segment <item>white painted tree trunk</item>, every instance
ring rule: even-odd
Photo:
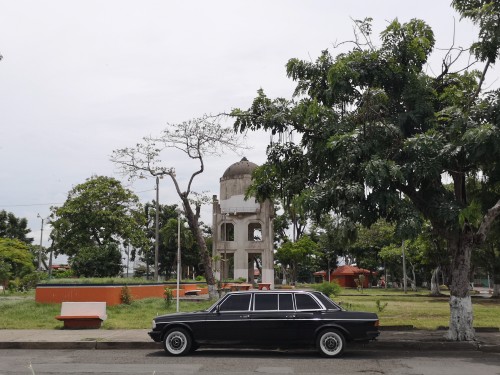
[[[456,341],[472,341],[475,337],[475,332],[473,328],[473,313],[471,297],[470,296],[462,297],[450,296],[450,318],[449,329],[445,337],[449,340]]]
[[[470,288],[469,277],[471,256],[473,245],[473,239],[472,232],[466,228],[455,241],[449,241],[449,247],[453,254],[452,269],[452,279],[450,291],[450,319],[449,330],[447,336],[448,339],[456,341],[470,341],[475,339],[475,333],[473,327],[473,312],[471,298],[469,292]]]
[[[440,267],[438,267],[433,271],[431,279],[431,295],[436,296],[440,295],[439,282],[439,275]]]

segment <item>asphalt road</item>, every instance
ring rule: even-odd
[[[250,374],[350,374],[373,375],[387,374],[430,375],[458,375],[463,374],[500,375],[500,354],[494,353],[488,354],[477,352],[421,352],[415,353],[405,352],[389,353],[364,350],[354,351],[347,351],[343,357],[338,359],[326,359],[318,357],[314,351],[290,351],[286,352],[274,351],[228,350],[200,350],[188,357],[167,357],[163,351],[135,349],[131,350],[5,350],[0,350],[0,375],[15,374],[72,374],[153,374],[157,375],[172,374],[222,374],[233,374],[237,375]]]

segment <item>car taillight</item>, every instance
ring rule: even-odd
[[[374,323],[375,328],[376,327],[379,327],[379,320],[376,320]]]

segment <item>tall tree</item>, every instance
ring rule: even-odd
[[[51,219],[52,231],[51,235],[55,252],[67,255],[71,258],[76,256],[84,248],[88,254],[89,248],[102,249],[106,251],[117,246],[127,246],[140,247],[144,245],[145,237],[141,227],[144,220],[138,198],[132,191],[124,188],[118,180],[104,176],[93,176],[83,183],[76,186],[69,192],[67,200],[61,207],[52,207]]]
[[[282,266],[283,272],[289,282],[296,283],[300,267],[301,268],[308,267],[313,262],[314,258],[317,254],[318,245],[306,235],[305,235],[295,242],[285,242],[279,247],[275,255],[277,261]]]
[[[27,237],[27,234],[30,233],[30,229],[27,227],[28,223],[26,218],[20,218],[16,217],[13,213],[2,210],[0,212],[0,237],[6,238],[17,239],[28,244],[33,242],[33,237]]]
[[[308,166],[308,185],[305,193],[310,209],[319,214],[333,211],[368,227],[380,217],[396,224],[396,232],[403,238],[418,227],[422,217],[430,221],[434,230],[447,241],[452,260],[452,276],[450,306],[450,327],[447,335],[450,340],[470,340],[474,338],[472,306],[469,290],[470,253],[483,241],[500,213],[500,196],[475,227],[467,218],[468,199],[465,178],[479,172],[493,184],[496,177],[489,171],[497,171],[500,158],[500,127],[497,107],[499,92],[493,93],[483,100],[479,95],[485,72],[454,71],[449,52],[443,60],[443,71],[436,77],[425,74],[424,67],[434,46],[434,33],[423,21],[414,19],[403,25],[395,19],[381,34],[381,46],[376,48],[370,40],[371,26],[368,20],[356,22],[367,42],[355,41],[352,51],[333,57],[327,50],[314,62],[291,59],[287,65],[287,75],[297,82],[294,99],[269,99],[261,89],[249,110],[233,110],[236,130],[265,129],[275,132],[295,131],[301,134],[301,146],[304,161]],[[498,1],[468,1],[453,2],[460,12],[481,24],[481,39],[475,50],[479,59],[492,66],[497,56],[500,5]],[[452,190],[443,181],[443,173],[451,177]]]
[[[205,158],[210,155],[220,156],[222,151],[228,149],[234,151],[240,150],[243,146],[240,136],[236,135],[231,129],[222,127],[217,118],[205,116],[176,124],[171,124],[157,137],[144,137],[142,143],[138,143],[135,147],[114,150],[111,160],[121,168],[123,174],[132,179],[150,176],[169,176],[173,183],[176,191],[183,204],[184,214],[198,246],[204,266],[204,270],[211,298],[217,298],[216,282],[213,273],[211,256],[208,250],[202,230],[200,221],[201,205],[205,202],[192,189],[193,180],[205,170]],[[175,171],[174,167],[163,166],[161,155],[164,151],[173,149],[185,153],[189,159],[194,160],[198,165],[189,178],[185,188],[182,188]]]

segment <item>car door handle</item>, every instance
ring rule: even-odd
[[[286,315],[285,317],[289,319],[294,318],[296,318],[296,315]]]
[[[250,315],[241,315],[240,318],[250,318]]]

